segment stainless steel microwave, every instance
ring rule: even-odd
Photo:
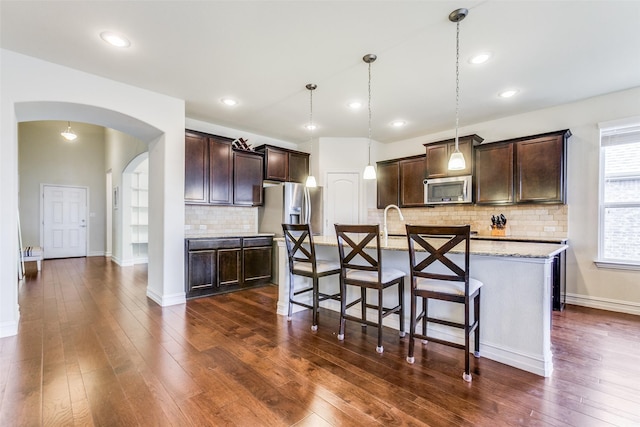
[[[472,175],[466,175],[464,176],[450,177],[446,178],[428,179],[424,179],[424,203],[428,205],[445,204],[472,203]]]

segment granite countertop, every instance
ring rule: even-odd
[[[470,241],[470,254],[476,255],[510,257],[539,258],[546,258],[551,257],[567,249],[567,244],[523,242],[487,240],[480,239]],[[384,239],[381,238],[382,250],[405,251],[409,250],[406,237],[389,237],[387,246],[384,245]],[[314,236],[314,244],[321,246],[333,246],[337,247],[337,240],[335,236]],[[453,253],[461,251],[454,248]],[[274,240],[283,240],[283,238],[277,238]]]
[[[201,239],[224,238],[230,238],[253,237],[273,237],[275,233],[253,232],[209,232],[205,234],[199,233],[198,234],[185,232],[185,239]]]

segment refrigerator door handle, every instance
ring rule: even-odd
[[[305,208],[304,217],[304,223],[309,224],[310,224],[311,208],[311,203],[310,198],[309,191],[307,187],[305,187],[304,190],[304,210]]]

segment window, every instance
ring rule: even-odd
[[[606,127],[601,127],[600,162],[600,199],[599,250],[597,265],[602,266],[625,268],[640,268],[640,124],[622,126]]]

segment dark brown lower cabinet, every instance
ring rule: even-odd
[[[190,297],[196,297],[210,294],[214,292],[215,285],[214,285],[216,274],[216,250],[204,250],[190,253],[188,254],[186,267],[188,272],[186,280],[187,284],[186,294]]]
[[[264,283],[264,281],[270,281],[272,272],[271,266],[272,252],[272,247],[265,248],[256,247],[254,248],[243,248],[243,263],[244,267],[243,272],[243,283],[247,284],[258,283]]]
[[[254,237],[222,238],[189,238],[185,240],[185,290],[187,299],[234,291],[265,284],[270,282],[272,271],[272,237],[258,236]]]
[[[242,261],[241,257],[242,253],[242,248],[233,248],[231,249],[222,249],[218,250],[218,255],[217,259],[218,263],[218,278],[217,276],[218,291],[229,290],[237,288],[240,284]]]
[[[552,309],[556,311],[560,311],[564,310],[566,301],[566,251],[563,251],[559,254],[555,255],[552,265]]]

